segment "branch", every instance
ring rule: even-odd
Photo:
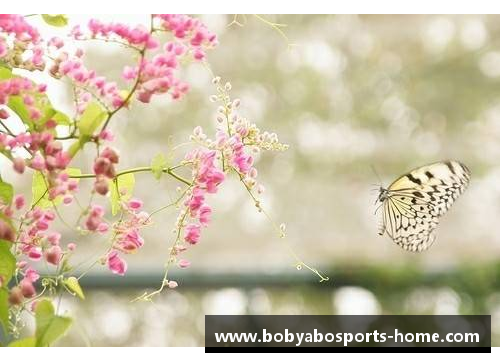
[[[180,165],[172,167],[164,168],[161,172],[166,173],[183,183],[190,186],[193,183],[173,172],[176,168],[180,167]],[[138,167],[136,168],[128,169],[117,173],[113,180],[115,180],[120,176],[131,173],[148,172],[152,172],[152,167]],[[83,174],[79,175],[71,175],[68,177],[78,179],[96,178],[98,176],[95,174]]]

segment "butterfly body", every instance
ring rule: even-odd
[[[470,181],[470,171],[465,165],[458,161],[448,161],[434,163],[417,168],[398,178],[387,188],[380,187],[377,201],[381,203],[383,208],[383,216],[382,225],[379,234],[387,233],[393,240],[397,244],[406,250],[416,252],[424,251],[432,245],[436,238],[435,232],[441,216],[445,214],[457,198],[464,192]]]

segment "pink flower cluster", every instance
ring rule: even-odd
[[[187,15],[179,14],[159,14],[154,16],[160,20],[161,26],[164,30],[170,31],[177,39],[182,40],[190,49],[194,59],[201,60],[205,58],[205,53],[204,48],[211,48],[217,46],[217,39],[216,35],[210,32],[204,23]]]
[[[134,27],[121,23],[104,23],[96,19],[91,19],[88,23],[88,30],[89,28],[91,38],[100,37],[110,40],[108,39],[118,38],[126,42],[131,45],[146,49],[155,49],[159,46],[159,42],[153,37],[148,29],[141,25]],[[85,36],[80,27],[76,26],[72,31],[72,35],[77,39],[84,39]]]
[[[22,262],[17,263],[18,268],[22,270],[23,278],[19,284],[21,291],[22,295],[26,298],[31,298],[35,296],[36,290],[33,283],[35,283],[40,277],[39,273],[33,268],[28,266],[26,262],[22,261]]]
[[[61,234],[57,232],[48,230],[55,219],[54,212],[36,207],[21,215],[22,225],[17,238],[19,245],[19,250],[30,260],[35,262],[43,259],[48,263],[58,267],[63,257],[64,252],[60,245]],[[33,283],[40,277],[33,267],[26,268],[28,262],[22,261],[18,263],[18,269],[24,269],[23,273],[24,277],[19,286],[20,286],[23,296],[28,298],[34,296],[35,290]],[[12,208],[19,210],[23,208],[25,204],[24,197],[20,195],[14,198],[13,205],[9,206],[10,210],[5,208],[1,211],[6,215],[11,215],[13,212]],[[73,251],[76,246],[72,243],[67,244],[67,252]]]
[[[29,149],[35,153],[30,163],[30,167],[39,171],[47,171],[52,174],[56,171],[62,171],[66,169],[71,160],[69,154],[64,150],[61,141],[55,140],[53,134],[46,132],[41,133],[33,133],[30,138],[29,142],[25,142],[29,145]]]
[[[185,205],[188,209],[192,222],[187,225],[184,230],[184,240],[189,244],[194,245],[198,243],[201,235],[201,226],[207,226],[210,220],[212,210],[210,206],[205,203],[205,195],[208,193],[216,193],[218,190],[218,185],[224,181],[225,177],[224,173],[218,169],[215,163],[216,152],[199,148],[190,152],[185,158],[186,161],[192,164],[193,170],[193,176],[195,184],[190,195],[185,202]]]
[[[179,63],[178,58],[184,54],[186,49],[183,45],[170,42],[163,47],[163,52],[155,55],[151,60],[144,58],[138,67],[128,67],[124,68],[123,77],[128,81],[132,81],[139,78],[137,88],[137,99],[144,103],[149,103],[152,96],[161,94],[170,93],[173,99],[177,99],[188,92],[189,88],[188,84],[176,78],[175,73]]]
[[[77,192],[78,186],[77,182],[71,179],[65,171],[70,161],[68,153],[64,150],[61,142],[54,139],[53,133],[47,132],[41,132],[39,133],[21,133],[15,136],[11,136],[0,132],[0,149],[5,149],[9,151],[13,151],[19,148],[26,148],[32,155],[31,159],[27,160],[21,157],[14,157],[12,161],[14,170],[20,174],[24,173],[26,165],[34,170],[42,172],[47,179],[48,187],[48,199],[52,200],[61,195],[65,204],[71,203],[73,199],[72,193]]]
[[[150,218],[149,214],[141,210],[143,203],[137,199],[132,199],[127,203],[123,203],[122,208],[125,212],[125,217],[120,221],[113,225],[113,229],[115,236],[111,251],[107,255],[106,260],[108,268],[115,274],[124,275],[127,268],[126,262],[120,257],[119,252],[127,254],[135,252],[144,245],[144,241],[139,233],[140,229],[150,223]]]
[[[20,246],[20,252],[33,262],[39,261],[43,259],[48,263],[57,266],[60,264],[64,254],[75,250],[76,246],[74,243],[68,243],[66,252],[64,252],[60,245],[61,234],[57,232],[53,232],[49,231],[49,226],[55,219],[55,214],[51,211],[43,210],[36,207],[21,216],[22,224],[17,240]],[[9,302],[14,305],[22,304],[24,298],[33,298],[36,294],[34,283],[41,277],[33,266],[29,266],[28,261],[23,260],[16,263],[17,267],[20,271],[23,277],[19,284],[11,289],[9,297]],[[12,208],[19,210],[23,208],[25,204],[24,198],[21,194],[14,198],[13,205],[4,206],[0,206],[1,211],[6,215],[11,217],[14,212]]]
[[[9,79],[0,81],[0,105],[4,105],[8,103],[9,97],[13,96],[17,96],[34,90],[34,86],[32,82],[28,79],[23,77],[17,77]],[[24,103],[28,106],[34,106],[34,100],[31,95],[26,95],[23,99]],[[40,93],[45,90],[45,86],[41,86],[37,89]],[[32,114],[36,110],[30,111]]]
[[[105,211],[102,205],[92,204],[89,209],[88,215],[85,221],[85,225],[87,229],[92,232],[98,232],[102,234],[106,233],[109,229],[109,225],[105,221],[103,218]]]
[[[21,15],[11,14],[0,14],[0,30],[7,34],[13,34],[17,40],[22,41],[30,41],[36,43],[39,41],[40,37],[38,30],[26,22],[25,18]]]
[[[242,139],[245,135],[238,133],[230,137],[227,144],[230,148],[232,152],[232,156],[231,161],[235,168],[242,174],[247,175],[251,169],[254,161],[253,156],[245,154],[244,145]]]
[[[26,226],[20,233],[19,240],[23,254],[27,256],[32,260],[37,261],[41,259],[43,255],[43,247],[50,245],[58,246],[60,238],[60,234],[54,232],[49,234],[48,232],[50,225],[55,219],[55,214],[49,210],[43,210],[39,208],[35,208],[31,211],[29,211],[24,215],[23,219]]]
[[[82,113],[94,95],[99,97],[101,101],[114,109],[121,107],[124,101],[116,82],[108,81],[105,77],[97,75],[96,71],[88,69],[83,62],[84,53],[82,49],[78,49],[72,56],[67,52],[63,51],[58,54],[50,68],[49,71],[52,76],[58,79],[62,77],[67,77],[77,86],[78,92],[78,100],[77,109],[79,113]]]
[[[114,165],[119,162],[119,156],[117,152],[113,149],[107,146],[94,161],[93,169],[96,176],[96,180],[94,184],[94,189],[98,194],[102,195],[106,195],[109,190],[109,180],[115,177],[116,173]]]
[[[188,153],[185,158],[185,161],[190,163],[194,166],[192,172],[197,186],[209,193],[217,193],[217,186],[224,181],[225,176],[223,172],[216,167],[215,163],[216,151],[199,148]]]
[[[37,271],[31,267],[29,267],[27,261],[21,261],[17,263],[17,267],[21,272],[23,279],[19,282],[18,286],[12,288],[9,297],[9,303],[16,305],[21,304],[25,298],[33,298],[36,294],[36,290],[34,284],[40,277]]]
[[[9,14],[0,14],[0,59],[6,61],[15,65],[30,69],[44,69],[43,49],[39,45],[41,39],[38,30],[26,22],[25,18],[21,15]],[[12,41],[12,46],[9,45],[9,37]],[[24,57],[26,52],[29,52],[28,56]]]
[[[158,28],[148,29],[141,25],[133,27],[126,24],[113,22],[105,23],[94,18],[89,21],[85,30],[76,25],[69,34],[75,40],[101,39],[107,41],[116,41],[133,47],[143,53],[140,62],[135,66],[126,66],[122,71],[123,78],[127,81],[136,83],[137,100],[148,103],[153,95],[169,94],[175,99],[179,98],[189,90],[188,84],[178,79],[174,73],[178,70],[179,58],[189,55],[195,60],[201,60],[205,58],[205,50],[217,46],[217,40],[215,34],[211,33],[201,21],[186,15],[175,15],[164,14],[153,16],[159,23]],[[48,49],[58,51],[50,57],[55,59],[49,71],[51,75],[57,78],[67,77],[77,86],[78,112],[82,112],[92,97],[97,96],[112,110],[122,107],[125,100],[116,83],[96,74],[96,72],[85,67],[83,63],[84,50],[78,49],[73,55],[61,50],[64,46],[64,40],[54,37],[47,42]],[[146,50],[153,51],[160,49],[161,44],[154,36],[155,31],[160,31],[172,32],[175,40],[164,44],[160,52],[150,58],[146,56]],[[39,58],[44,54],[38,54]]]

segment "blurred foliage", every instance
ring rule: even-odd
[[[62,310],[69,309],[76,315],[77,326],[61,341],[60,345],[146,345],[150,346],[203,345],[204,314],[411,314],[417,315],[432,314],[492,314],[492,342],[494,346],[500,345],[500,263],[481,266],[471,264],[454,271],[436,271],[432,273],[424,273],[413,267],[391,269],[378,266],[360,268],[347,267],[329,271],[332,281],[321,284],[305,275],[271,274],[264,277],[251,274],[227,275],[187,273],[184,277],[185,281],[179,289],[163,294],[153,303],[130,303],[130,299],[139,293],[161,275],[132,275],[128,283],[113,284],[109,278],[89,278],[84,286],[87,290],[87,303],[82,304],[73,299],[64,298],[61,305]],[[89,334],[90,326],[95,332]],[[112,293],[110,287],[115,288]]]

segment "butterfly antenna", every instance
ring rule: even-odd
[[[373,172],[376,176],[380,183],[376,186],[378,186],[382,187],[383,183],[380,177],[373,164],[370,165],[370,166]]]

